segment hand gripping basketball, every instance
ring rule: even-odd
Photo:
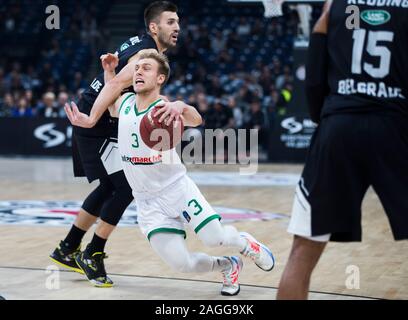
[[[162,122],[159,121],[161,116],[160,115],[156,115],[157,111],[163,108],[164,103],[156,106],[146,114],[144,116],[140,125],[140,132],[143,142],[149,147],[158,151],[164,151],[172,149],[180,143],[184,130],[184,125],[181,118],[177,119],[174,117],[169,121],[170,115],[167,115]]]

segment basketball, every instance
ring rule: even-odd
[[[166,119],[161,123],[159,123],[159,119],[161,115],[154,117],[154,114],[158,111],[161,106],[156,106],[146,114],[144,116],[140,124],[140,131],[141,137],[144,143],[149,147],[155,150],[160,151],[164,151],[172,149],[180,143],[184,130],[184,126],[183,121],[177,121],[173,120],[168,127],[165,123]]]

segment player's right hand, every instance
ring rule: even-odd
[[[114,72],[119,63],[119,59],[117,55],[116,54],[108,53],[106,54],[105,54],[100,57],[103,69],[108,72]]]
[[[80,112],[77,106],[74,102],[71,102],[71,104],[66,103],[64,107],[64,109],[71,124],[78,127],[89,128],[90,128],[94,127],[96,123],[91,118],[91,117],[84,113]]]

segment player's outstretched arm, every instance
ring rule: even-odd
[[[80,112],[78,108],[74,102],[71,102],[71,104],[65,104],[65,111],[69,120],[70,120],[71,124],[79,127],[90,128],[92,127],[97,123],[92,120],[92,118],[86,114]],[[118,65],[119,61],[118,56],[113,54],[109,53],[103,55],[100,57],[103,69],[104,69],[104,80],[106,84],[108,82],[115,77],[115,69]],[[115,109],[113,105],[109,105],[109,111],[113,117],[117,116],[115,113]]]
[[[106,53],[108,54],[105,54],[100,57],[102,66],[104,71],[104,83],[106,84],[116,76],[116,72],[115,70],[119,63],[119,61],[118,54]],[[116,105],[112,105],[108,107],[109,112],[112,117],[118,117],[117,110],[118,109],[114,106]]]
[[[93,127],[90,118],[87,114],[83,113],[80,112],[75,102],[71,102],[70,104],[68,103],[65,104],[64,109],[66,113],[67,117],[73,126],[81,127],[85,128],[89,128]]]
[[[129,59],[128,64],[112,79],[107,83],[105,85],[95,101],[90,113],[90,118],[89,120],[92,128],[101,117],[106,110],[111,106],[120,95],[123,90],[132,85],[133,76],[135,65],[137,61],[139,56],[143,53],[153,50],[156,52],[158,51],[154,49],[143,49],[135,55]]]
[[[174,102],[164,102],[163,107],[158,110],[154,116],[159,118],[159,122],[166,120],[165,124],[168,125],[175,119],[176,123],[182,118],[184,126],[195,127],[199,126],[202,122],[202,117],[194,107],[189,105],[182,101],[176,101]]]
[[[124,89],[132,85],[133,73],[135,66],[135,59],[129,63],[112,79],[107,83],[105,85],[95,101],[90,113],[90,121],[93,127],[96,124],[103,114],[115,101],[121,94]]]

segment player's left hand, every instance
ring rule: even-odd
[[[95,124],[95,123],[91,118],[91,117],[84,113],[80,112],[77,106],[74,102],[71,102],[71,104],[66,103],[64,107],[64,109],[66,113],[68,118],[72,125],[85,128],[92,128]]]
[[[169,126],[174,119],[175,121],[175,126],[177,126],[177,124],[180,120],[181,117],[184,110],[185,105],[184,102],[180,101],[176,101],[174,102],[162,102],[161,105],[164,105],[152,116],[157,117],[161,115],[159,119],[159,123],[163,122],[166,118],[165,125]]]

